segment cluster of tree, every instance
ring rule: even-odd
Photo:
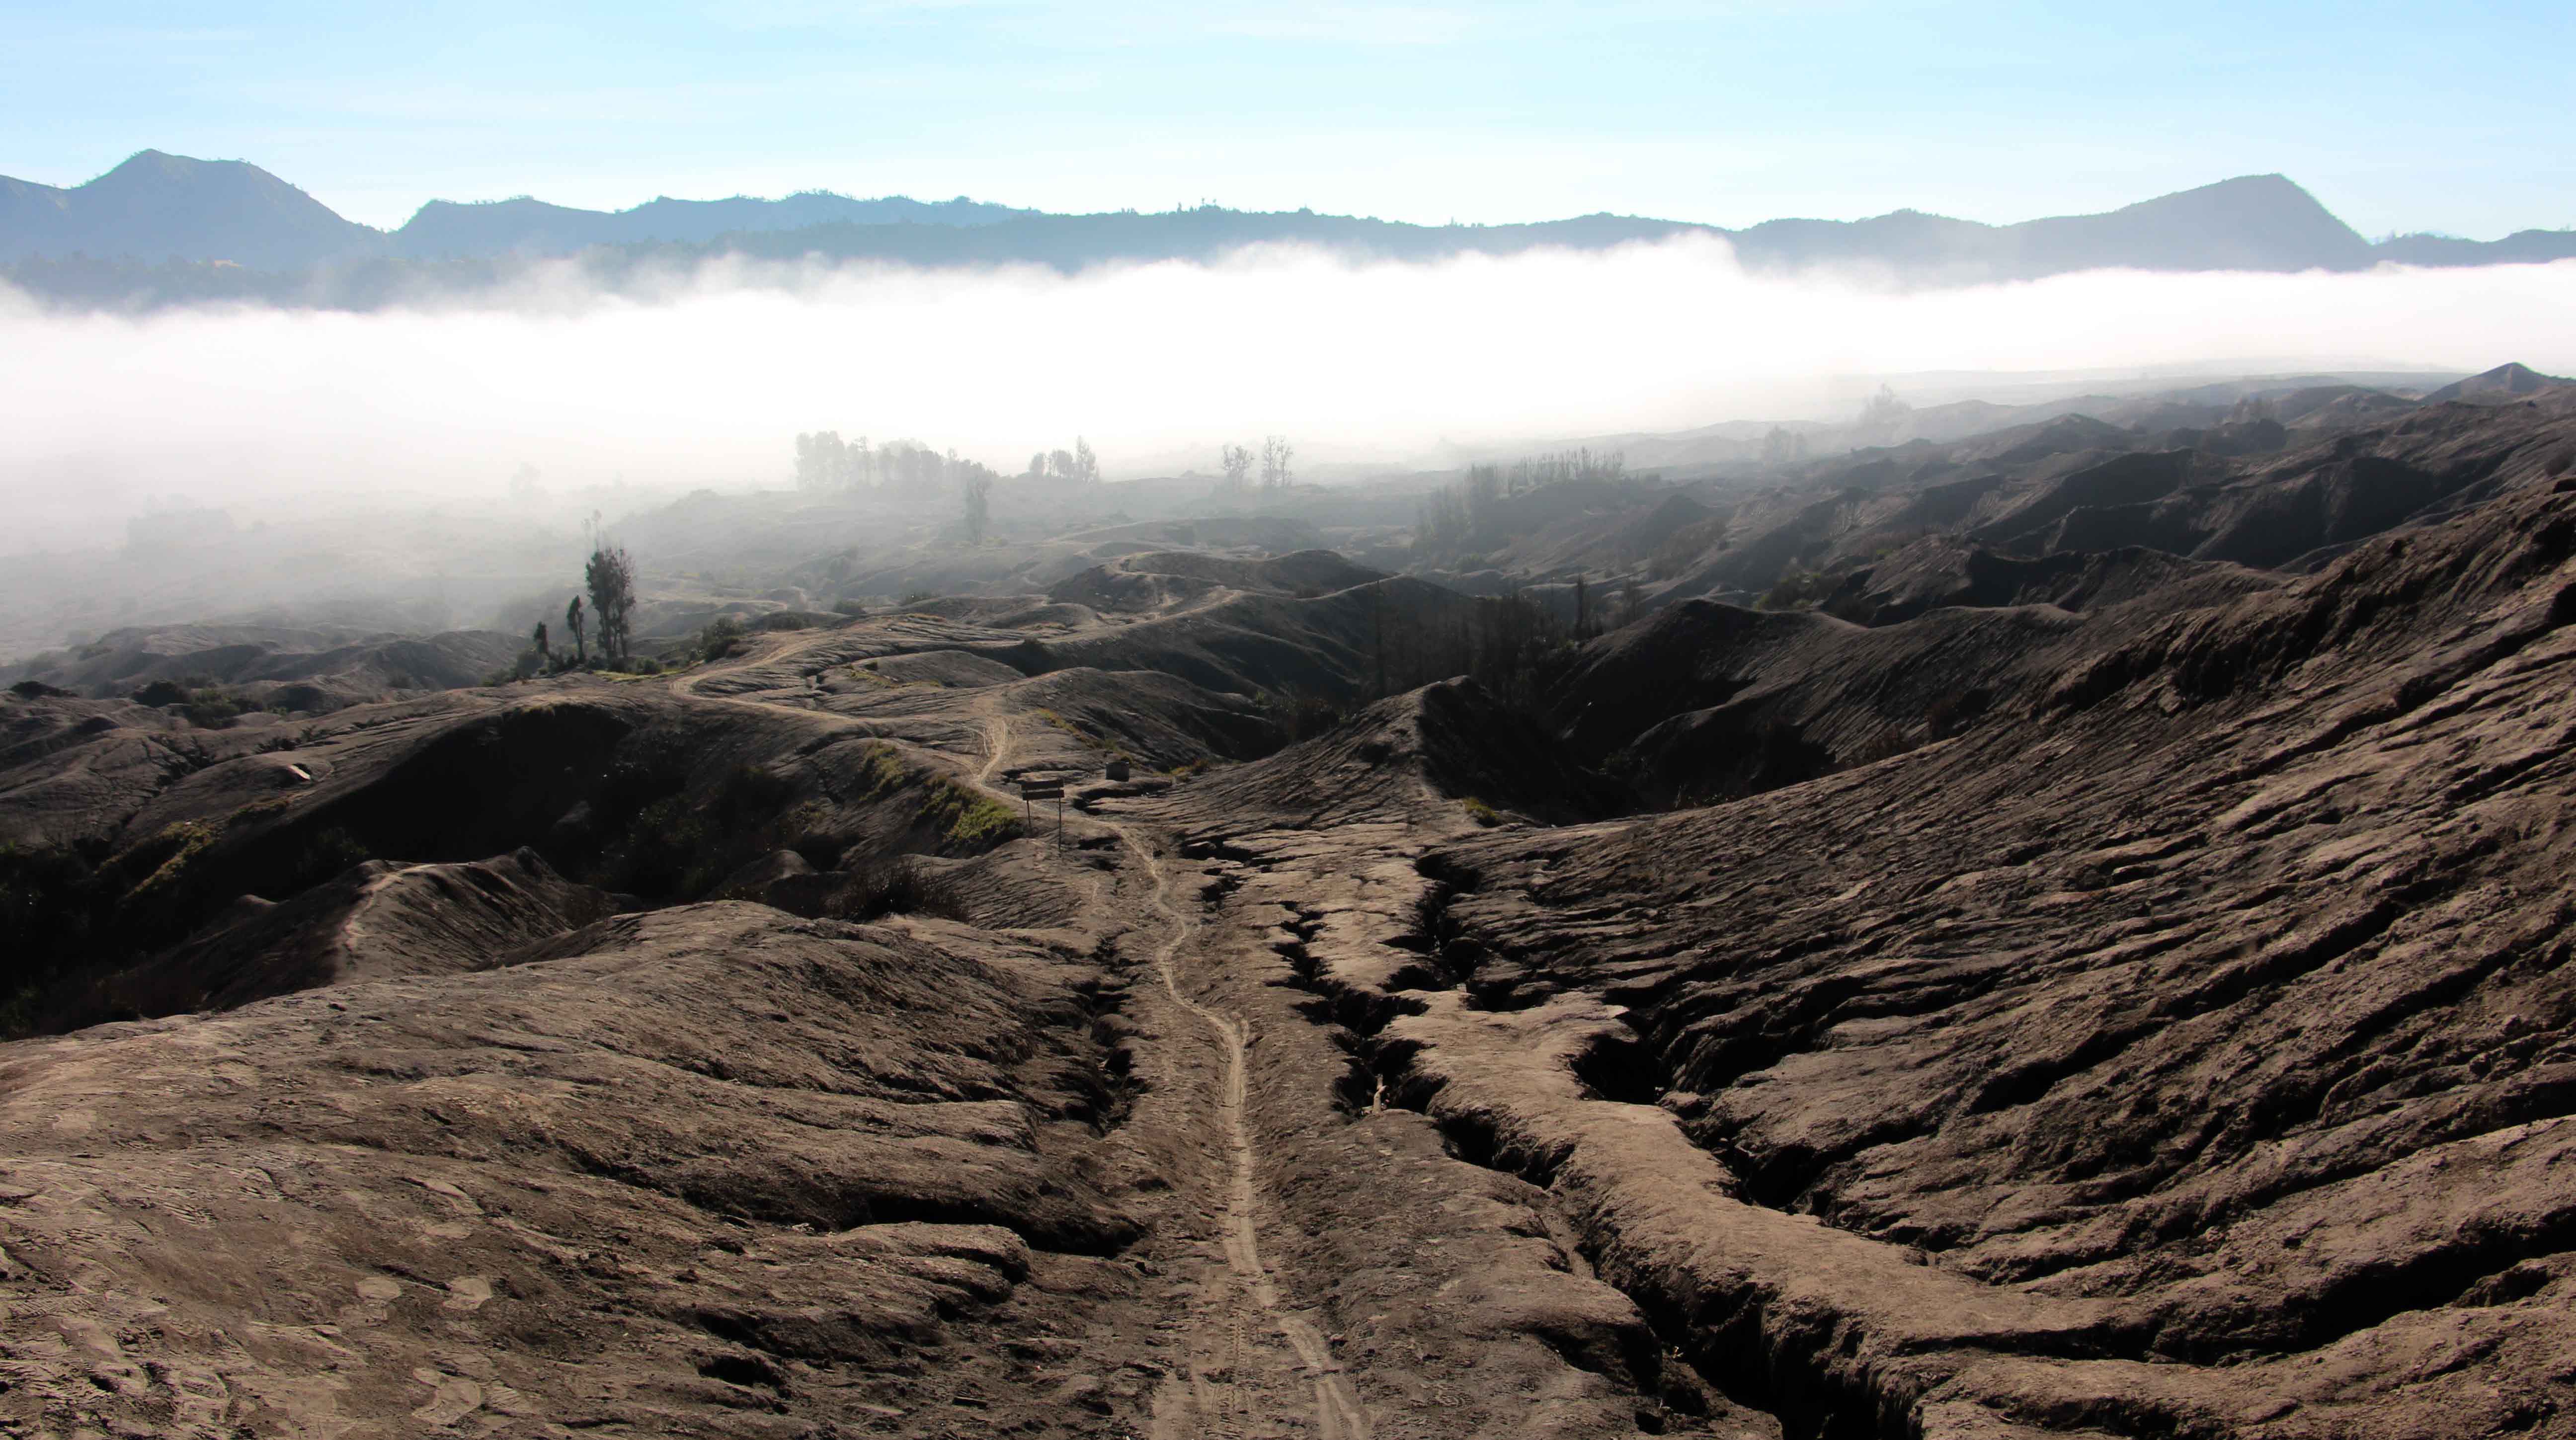
[[[1809,450],[1807,436],[1789,431],[1785,427],[1775,425],[1765,436],[1762,448],[1762,462],[1768,465],[1793,463],[1807,458]]]
[[[1584,642],[1641,618],[1645,606],[1639,583],[1632,575],[1613,588],[1593,586],[1588,576],[1578,575],[1569,589],[1552,602],[1518,589],[1497,597],[1479,597],[1468,612],[1446,623],[1399,611],[1381,598],[1372,611],[1371,646],[1378,697],[1459,675],[1474,677],[1509,705],[1531,706],[1549,678]]]
[[[1571,483],[1616,483],[1629,478],[1624,451],[1594,451],[1587,447],[1522,458],[1509,464],[1482,464],[1471,466],[1462,482],[1444,486],[1426,495],[1420,506],[1414,545],[1417,554],[1433,555],[1463,550],[1471,536],[1485,529],[1498,506],[1507,498],[1552,486]]]
[[[595,628],[601,665],[623,666],[630,658],[631,614],[635,598],[633,561],[623,548],[601,544],[595,546],[585,565],[585,594],[574,594],[563,614],[563,635],[569,637],[569,648],[557,650],[557,635],[543,619],[533,627],[530,648],[520,664],[520,675],[589,667],[593,662],[589,647]]]
[[[1031,480],[1053,480],[1083,486],[1097,485],[1100,481],[1100,468],[1096,454],[1079,435],[1072,450],[1059,449],[1032,453],[1024,478]]]
[[[1911,414],[1913,407],[1897,396],[1889,386],[1882,384],[1878,391],[1864,402],[1857,425],[1861,436],[1874,442],[1891,441]]]
[[[1357,706],[1460,675],[1474,678],[1505,705],[1535,713],[1541,697],[1584,642],[1643,616],[1643,595],[1635,577],[1626,578],[1614,591],[1597,590],[1585,575],[1554,603],[1522,591],[1477,599],[1467,611],[1436,620],[1392,600],[1384,585],[1375,590],[1362,654],[1368,667],[1356,696],[1290,688],[1274,699],[1292,741],[1310,738],[1344,721]]]
[[[932,494],[946,486],[978,477],[999,478],[987,465],[961,457],[952,446],[944,454],[915,439],[895,439],[874,447],[866,435],[846,442],[837,431],[804,432],[796,435],[796,477],[799,488],[821,494],[882,487],[909,494]]]
[[[1266,495],[1284,491],[1292,482],[1294,447],[1283,435],[1266,436],[1260,455],[1260,489]],[[1255,455],[1247,446],[1228,444],[1220,449],[1221,494],[1239,496],[1248,491]]]

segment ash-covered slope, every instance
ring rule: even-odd
[[[2363,538],[2487,499],[2551,466],[2576,465],[2576,388],[2544,388],[2509,403],[2356,404],[2324,400],[2299,418],[2338,414],[2335,427],[2293,426],[2268,418],[2156,434],[2075,416],[1944,444],[1916,441],[1795,467],[1778,483],[1730,496],[1723,524],[1679,530],[1650,567],[1656,597],[1757,596],[1812,577],[1818,599],[1839,584],[1868,585],[1871,568],[1927,538],[1955,540],[2024,559],[2147,548],[2194,559],[2263,568],[2309,569]]]
[[[156,681],[195,687],[216,686],[275,709],[319,712],[390,697],[400,692],[471,687],[509,668],[527,646],[526,638],[489,631],[453,631],[427,635],[373,634],[352,630],[236,624],[194,624],[119,629],[75,649],[48,653],[0,670],[0,682],[32,681],[100,699],[135,693]]]
[[[1217,591],[1201,603],[1158,611],[1116,631],[1029,643],[1005,657],[1031,672],[1077,665],[1108,670],[1159,670],[1214,691],[1248,694],[1300,692],[1345,697],[1374,693],[1381,663],[1392,664],[1401,637],[1412,630],[1441,633],[1461,624],[1474,602],[1446,588],[1410,577],[1393,577],[1319,593]]]
[[[1221,772],[1192,790],[1191,811],[1224,813],[1226,830],[1265,825],[1319,830],[1366,820],[1400,819],[1438,829],[1469,819],[1493,820],[1501,810],[1557,822],[1607,813],[1617,807],[1616,789],[1575,762],[1568,750],[1527,717],[1501,706],[1479,683],[1465,679],[1432,685],[1376,702],[1326,734],[1298,743],[1263,761]]]
[[[2562,816],[2576,803],[2576,493],[2537,485],[2438,525],[2375,538],[2312,577],[2155,616],[2057,625],[2048,662],[1998,676],[1990,707],[1958,737],[1730,804],[1655,819],[1460,840],[1423,861],[1447,886],[1433,933],[1466,989],[1422,996],[1373,1043],[1387,1082],[1495,1162],[1550,1185],[1579,1213],[1602,1271],[1669,1323],[1665,1335],[1803,1427],[1955,1434],[2059,1432],[2461,1436],[2554,1426],[2576,1406],[2563,1372],[2576,1263],[2569,1069],[2576,989],[2561,931],[2576,907]],[[1829,712],[1869,698],[1853,672],[1817,670]],[[1922,621],[1835,636],[1938,642]]]
[[[251,895],[174,949],[54,1000],[57,1029],[100,1021],[221,1010],[292,991],[398,976],[453,974],[491,968],[524,949],[600,918],[615,908],[606,892],[566,881],[533,850],[524,848],[486,862],[415,864],[373,860],[278,904]]]
[[[983,935],[943,941],[720,903],[600,922],[530,963],[484,973],[360,981],[214,1016],[117,1026],[8,1047],[3,1136],[12,1370],[0,1413],[19,1425],[64,1418],[141,1433],[629,1429],[669,1434],[870,1427],[909,1408],[951,1415],[950,1396],[1006,1427],[1045,1413],[1046,1394],[987,1329],[1034,1270],[1095,1295],[1134,1286],[1133,1272],[1078,1257],[1119,1246],[1135,1232],[1080,1173],[1096,1119],[1113,1103],[1092,1029],[1101,975],[1040,946]]]

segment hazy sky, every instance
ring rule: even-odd
[[[1992,221],[2098,209],[2242,173],[2288,173],[2366,234],[2429,228],[2479,237],[2576,223],[2576,143],[2567,124],[2576,7],[2565,4],[2035,4],[1679,3],[1302,5],[1137,0],[832,4],[793,0],[565,5],[467,0],[425,7],[297,3],[1,5],[0,173],[59,185],[83,181],[140,148],[262,163],[356,220],[397,225],[423,200],[537,196],[612,209],[665,193],[694,198],[803,189],[985,198],[1054,209],[1166,208],[1184,202],[1494,222],[1606,210],[1737,224],[1783,215],[1854,217],[1908,206]]]

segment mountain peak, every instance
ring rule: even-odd
[[[2485,404],[2501,403],[2576,383],[2568,379],[2535,371],[2518,362],[2510,362],[2430,392],[2424,399],[2427,404],[2461,401]]]
[[[91,254],[105,257],[219,259],[258,269],[295,269],[364,250],[377,240],[377,232],[344,219],[292,184],[245,160],[205,160],[144,148],[90,181],[65,188],[12,184],[7,203],[0,205],[0,256]]]

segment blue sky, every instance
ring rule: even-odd
[[[353,218],[391,226],[428,198],[485,199],[524,193],[579,206],[817,188],[1089,210],[1196,203],[1495,222],[1606,210],[1735,224],[1786,215],[1850,218],[1907,206],[1990,221],[2094,210],[2246,172],[2288,173],[2366,234],[2427,228],[2488,239],[2518,228],[2576,226],[2576,5],[2180,4],[2135,5],[1651,3],[1345,6],[1199,3],[808,3],[561,5],[465,2],[428,7],[259,3],[0,6],[11,43],[0,63],[0,175],[76,184],[141,148],[259,162]]]

